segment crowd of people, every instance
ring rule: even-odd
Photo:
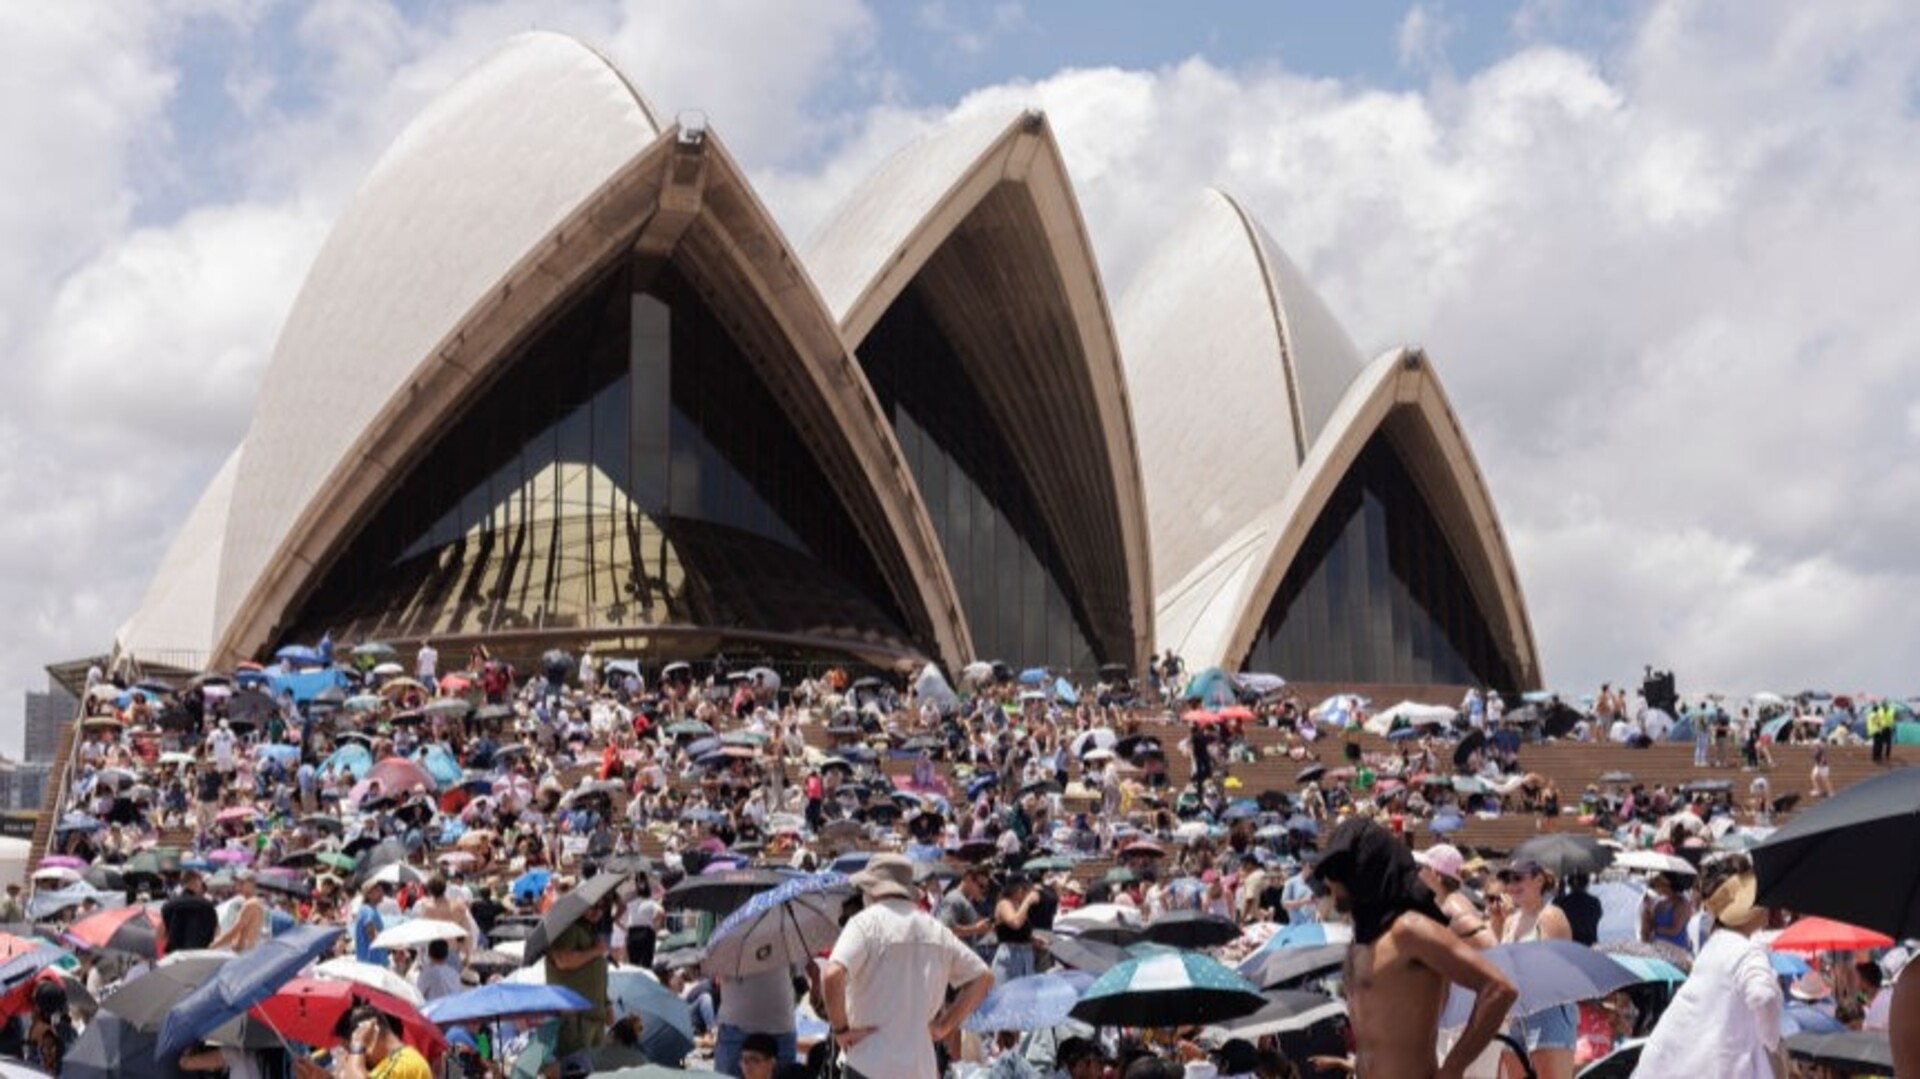
[[[1078,686],[1052,672],[979,663],[948,679],[935,667],[892,677],[678,662],[658,667],[551,651],[523,673],[478,647],[450,671],[430,643],[404,657],[377,643],[339,651],[328,643],[171,686],[93,672],[51,855],[0,904],[8,1025],[0,1052],[80,1075],[72,1060],[124,1022],[148,1036],[158,1021],[126,1004],[204,957],[241,962],[314,927],[339,928],[309,973],[357,987],[327,1030],[276,1026],[283,985],[249,1015],[267,1031],[199,1030],[177,1066],[240,1075],[581,1075],[691,1062],[726,1075],[1040,1076],[1504,1074],[1520,1062],[1557,1077],[1651,1033],[1643,1058],[1700,1073],[1700,1043],[1672,1044],[1672,1020],[1750,1008],[1741,1051],[1780,1054],[1788,985],[1807,1029],[1885,1030],[1904,949],[1819,958],[1802,973],[1767,967],[1772,1000],[1718,930],[1764,939],[1788,920],[1740,921],[1721,892],[1749,878],[1738,850],[1766,836],[1774,807],[1762,791],[1743,808],[1728,784],[1680,790],[1596,779],[1573,802],[1521,761],[1540,738],[1683,738],[1663,723],[1698,725],[1713,745],[1725,713],[1710,701],[1674,720],[1607,687],[1591,705],[1469,691],[1457,709],[1380,709],[1352,696],[1303,703],[1279,680],[1157,662],[1137,685],[1120,670]],[[1685,981],[1631,980],[1509,1020],[1524,992],[1487,949],[1558,939],[1662,960]],[[1169,997],[1162,1024],[1085,1022],[1092,1011],[1003,1018],[1025,997],[1092,1006],[1106,980],[1170,954],[1195,957],[1183,977],[1230,980],[1243,997],[1223,1012]],[[1586,861],[1481,859],[1441,841],[1470,818],[1525,811],[1574,817],[1596,837]],[[815,929],[772,937],[779,961],[733,961],[763,902],[813,911],[830,897]],[[1818,725],[1789,720],[1763,737],[1815,726],[1842,744],[1857,718],[1849,702],[1819,702]],[[1288,789],[1252,791],[1234,773],[1273,759],[1297,765]],[[1326,1002],[1276,1017],[1256,995],[1282,988]],[[1447,982],[1476,994],[1472,1008],[1443,1015]],[[538,1008],[488,992],[567,991]]]

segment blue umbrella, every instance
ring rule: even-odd
[[[872,851],[856,851],[843,854],[837,857],[826,868],[834,874],[851,874],[863,870],[874,855]],[[944,849],[935,847],[935,852],[930,858],[918,860],[937,861],[944,857]]]
[[[1598,942],[1638,940],[1639,914],[1646,891],[1644,885],[1625,881],[1609,881],[1593,885],[1588,891],[1601,903],[1602,914],[1598,929]]]
[[[1023,685],[1044,685],[1052,675],[1045,668],[1036,667],[1023,670],[1018,676],[1018,682]]]
[[[322,766],[321,772],[331,772],[344,771],[350,774],[357,780],[363,777],[372,766],[373,760],[370,752],[367,747],[357,742],[347,742],[330,755]]]
[[[1443,835],[1450,834],[1463,828],[1466,822],[1464,817],[1458,811],[1440,811],[1428,823],[1428,829],[1432,834]]]
[[[723,750],[724,745],[718,737],[705,737],[697,740],[685,747],[686,751],[690,757],[699,758]]]
[[[1834,1016],[1812,1004],[1799,1001],[1791,1001],[1782,1009],[1781,1034],[1785,1036],[1801,1033],[1834,1033],[1848,1029]]]
[[[1614,954],[1612,959],[1634,973],[1639,981],[1647,983],[1659,982],[1671,984],[1686,980],[1686,973],[1669,961],[1655,957],[1627,954]]]
[[[1772,967],[1776,974],[1788,977],[1796,978],[1809,972],[1812,968],[1805,959],[1792,953],[1769,950],[1768,954]]]
[[[311,665],[316,666],[324,664],[325,660],[320,651],[312,646],[297,644],[283,646],[274,654],[277,659],[287,660],[297,665]]]
[[[1482,954],[1509,976],[1520,993],[1511,1015],[1530,1016],[1550,1008],[1602,997],[1638,980],[1635,974],[1612,957],[1569,940],[1539,940],[1495,946]],[[1472,1012],[1473,996],[1456,985],[1450,995],[1440,1023],[1443,1028],[1463,1026]]]
[[[967,797],[971,799],[978,798],[982,792],[994,786],[998,780],[997,772],[987,771],[979,774],[969,781],[965,789]]]
[[[1198,952],[1166,951],[1127,960],[1102,973],[1070,1010],[1071,1017],[1096,1026],[1168,1027],[1192,1024],[1209,1024],[1249,1015],[1266,1005],[1266,999],[1252,983],[1214,959]]]
[[[1063,678],[1056,678],[1052,691],[1055,698],[1066,705],[1077,706],[1080,702],[1079,696],[1072,686]]]
[[[72,958],[71,953],[58,947],[47,945],[30,950],[0,964],[0,986],[10,987],[25,978],[36,974],[43,969]]]
[[[640,1017],[643,1024],[641,1045],[650,1060],[658,1063],[671,1064],[682,1061],[695,1045],[694,1027],[691,1005],[646,972],[632,968],[617,968],[609,972],[608,998],[617,1015]]]
[[[965,1022],[965,1028],[976,1032],[1029,1031],[1057,1027],[1069,1021],[1071,1010],[1085,992],[1098,979],[1094,973],[1078,970],[1067,970],[1015,979],[994,987],[979,1007]]]
[[[845,876],[829,872],[798,878],[753,896],[717,926],[708,942],[707,971],[730,979],[802,966],[812,954],[832,944],[839,932],[840,916],[853,888]]]
[[[1254,954],[1292,948],[1301,948],[1350,943],[1352,939],[1351,926],[1343,923],[1326,923],[1315,922],[1289,925],[1274,933]]]
[[[538,898],[546,889],[552,877],[551,869],[533,869],[527,871],[513,881],[510,887],[513,897],[522,902],[530,902]]]
[[[264,760],[277,760],[283,763],[290,764],[298,762],[301,755],[301,749],[296,746],[278,743],[258,745],[255,751],[256,755]]]
[[[1240,799],[1228,806],[1221,816],[1224,821],[1233,821],[1257,817],[1261,811],[1257,803],[1251,799]]]
[[[503,981],[458,993],[429,1002],[421,1011],[426,1018],[443,1027],[464,1023],[536,1018],[586,1010],[592,1007],[591,1001],[575,991],[566,987]]]
[[[344,931],[337,927],[304,926],[271,938],[223,965],[213,977],[179,1001],[167,1015],[156,1049],[161,1058],[171,1058],[270,995],[322,955],[329,953]]]
[[[458,760],[450,750],[442,745],[435,744],[425,748],[415,756],[426,772],[443,788],[459,782],[463,777],[463,770]]]
[[[90,832],[100,829],[103,825],[101,821],[94,817],[83,812],[71,812],[61,818],[55,830],[57,833]]]

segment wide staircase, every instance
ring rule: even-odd
[[[56,826],[62,813],[66,789],[69,784],[80,729],[80,718],[61,726],[53,764],[45,781],[41,809],[31,837],[28,863],[30,867],[38,866],[52,842]]]

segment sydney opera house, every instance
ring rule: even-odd
[[[120,654],[183,666],[224,664],[322,636],[535,654],[554,645],[655,658],[739,654],[873,664],[991,659],[1087,672],[1172,647],[1188,661],[1318,680],[1537,687],[1541,675],[1520,586],[1486,485],[1430,361],[1417,348],[1364,357],[1276,243],[1231,196],[1209,191],[1180,216],[1117,304],[1111,303],[1049,121],[1029,111],[958,122],[886,162],[803,249],[784,236],[715,131],[665,125],[619,70],[572,38],[534,33],[513,40],[417,117],[381,159],[335,225],[282,329],[246,436],[200,498],[115,645]]]

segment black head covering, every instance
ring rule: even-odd
[[[1383,935],[1401,913],[1415,910],[1444,925],[1448,922],[1431,891],[1418,878],[1418,867],[1409,849],[1399,838],[1367,817],[1353,817],[1337,826],[1313,871],[1318,878],[1343,884],[1350,896],[1355,942],[1369,945]]]

